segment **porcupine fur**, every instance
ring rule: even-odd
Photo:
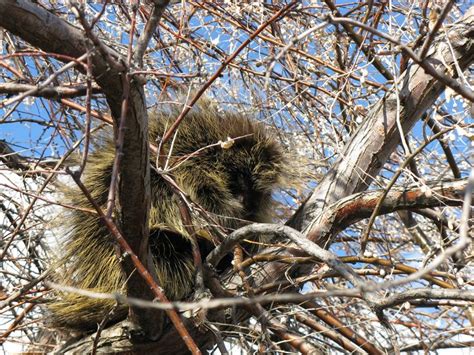
[[[285,162],[284,154],[279,144],[269,135],[266,127],[240,114],[229,112],[221,113],[211,105],[202,105],[189,113],[180,125],[175,138],[164,146],[163,152],[170,155],[169,165],[180,163],[172,172],[175,181],[193,202],[202,207],[224,228],[233,229],[242,225],[243,221],[266,222],[271,221],[272,191],[280,182]],[[96,214],[75,210],[69,212],[64,222],[69,230],[64,243],[60,263],[63,269],[61,282],[82,289],[111,293],[125,291],[125,276],[122,271],[114,239]],[[192,293],[195,273],[190,236],[184,226],[177,202],[178,198],[156,170],[151,169],[151,205],[149,221],[150,235],[150,249],[153,256],[159,283],[170,300],[183,300]],[[72,293],[63,293],[49,305],[53,326],[82,332],[93,331],[115,305],[113,300],[95,299]],[[110,184],[114,155],[114,146],[112,138],[103,138],[89,157],[82,180],[94,199],[105,209]],[[176,109],[162,112],[149,113],[149,141],[155,145],[179,113]],[[86,197],[76,187],[67,187],[65,191],[65,199],[76,206],[92,208]],[[227,150],[218,145],[207,148],[185,160],[183,159],[199,149],[229,138],[237,138]],[[117,321],[126,317],[127,306],[118,306],[109,321]],[[155,165],[156,156],[150,156],[150,164]],[[193,226],[198,230],[206,226]]]

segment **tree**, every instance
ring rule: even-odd
[[[37,343],[44,314],[38,306],[57,285],[46,282],[51,239],[58,231],[47,223],[57,211],[52,181],[67,173],[65,159],[80,152],[79,172],[86,168],[92,130],[113,125],[117,148],[115,178],[120,180],[115,198],[123,217],[118,227],[108,216],[104,218],[130,256],[123,263],[129,277],[126,295],[117,300],[131,304],[132,321],[148,334],[140,343],[129,341],[122,323],[82,339],[62,351],[195,352],[216,347],[223,353],[233,348],[248,352],[271,350],[307,353],[342,352],[382,353],[472,346],[473,306],[470,215],[474,178],[469,161],[470,112],[474,98],[470,66],[474,59],[474,9],[449,1],[344,3],[339,1],[251,3],[187,3],[167,5],[168,1],[125,4],[33,3],[23,0],[0,0],[0,24],[3,28],[0,93],[2,97],[1,186],[2,282],[0,307],[6,327],[0,336],[3,342],[18,340]],[[149,146],[147,140],[147,109],[184,96],[181,113],[165,140],[203,94],[220,103],[222,109],[250,113],[275,128],[302,175],[278,193],[275,224],[252,224],[233,232],[203,261],[203,277],[212,297],[168,304],[151,276],[147,279],[149,184]],[[255,254],[244,258],[238,243],[262,234],[274,235],[275,244],[262,246]],[[208,270],[229,252],[233,254],[233,266],[218,276]],[[57,345],[52,331],[42,332],[43,350]],[[165,309],[172,322],[157,322],[158,309]],[[193,310],[197,315],[186,319],[180,310]],[[139,304],[134,299],[155,300],[160,302]],[[70,173],[80,185],[80,174]]]

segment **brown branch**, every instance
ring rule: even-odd
[[[254,304],[246,307],[260,322],[262,326],[266,327],[272,331],[276,336],[296,350],[300,353],[306,355],[314,354],[316,355],[323,354],[312,343],[307,341],[301,335],[292,333],[288,328],[274,317],[273,317],[259,304]]]
[[[85,111],[86,115],[85,120],[86,122],[84,132],[84,146],[81,163],[79,168],[78,175],[80,178],[85,168],[89,152],[90,143],[91,125],[91,107],[92,85],[92,79],[93,81],[92,72],[92,67],[91,58],[89,54],[87,58],[86,81],[87,85],[86,86],[86,104]]]
[[[72,68],[78,64],[83,64],[82,61],[88,56],[87,52],[75,60],[71,61],[56,71],[51,74],[48,78],[36,86],[33,86],[32,89],[26,91],[17,96],[0,103],[0,108],[5,107],[13,103],[20,102],[25,98],[29,96],[34,96],[36,92],[49,86],[49,84],[53,82],[59,75]]]
[[[428,183],[425,189],[416,184],[407,186],[393,186],[387,194],[385,189],[367,191],[349,196],[326,208],[323,213],[314,219],[311,232],[306,236],[311,240],[315,241],[321,245],[330,239],[340,231],[361,220],[370,217],[382,196],[385,195],[380,206],[379,214],[386,214],[401,210],[412,209],[418,209],[450,205],[451,206],[461,206],[464,192],[467,185],[467,179],[462,180]]]
[[[91,355],[96,355],[97,353],[97,349],[102,331],[105,329],[107,324],[113,316],[113,315],[117,310],[118,306],[117,302],[112,308],[104,317],[101,322],[98,326],[96,333],[94,335],[94,339],[91,350]]]
[[[71,98],[83,96],[87,94],[87,86],[82,85],[62,86],[51,86],[41,87],[29,84],[24,84],[16,83],[10,82],[12,83],[0,83],[0,94],[8,94],[6,95],[23,93],[31,90],[30,96],[42,97],[48,99]],[[91,94],[97,94],[103,92],[97,85],[93,85],[91,89]]]
[[[23,320],[32,310],[36,304],[34,303],[29,303],[22,311],[14,320],[14,321],[9,324],[8,329],[1,334],[0,335],[0,345],[2,345],[7,339],[10,334],[16,330]]]
[[[113,123],[113,118],[108,114],[107,114],[93,110],[91,110],[90,113],[91,116],[96,118],[110,125],[114,124]],[[73,109],[77,110],[81,112],[87,113],[87,108],[73,101],[69,100],[63,98],[63,99],[60,100],[62,104]]]
[[[418,270],[417,268],[409,266],[399,262],[392,262],[391,260],[373,257],[347,256],[345,257],[341,257],[341,261],[349,263],[359,263],[361,262],[370,264],[381,265],[387,267],[393,268],[400,271],[404,272],[406,274],[415,274]],[[454,288],[453,284],[439,279],[433,276],[432,273],[425,273],[421,278],[426,280],[440,287],[447,289],[452,289]]]
[[[310,300],[301,304],[301,306],[308,310],[320,319],[333,328],[338,332],[348,339],[349,339],[370,354],[381,354],[382,352],[370,342],[365,338],[355,332],[339,320],[336,316],[314,301]]]
[[[143,67],[143,57],[148,44],[158,25],[163,13],[169,2],[169,0],[153,0],[153,8],[148,20],[146,24],[143,32],[140,36],[138,40],[137,47],[134,56],[135,61],[137,61],[139,67]]]
[[[303,324],[311,329],[311,333],[315,332],[321,334],[321,335],[330,339],[343,348],[348,351],[353,353],[357,353],[361,348],[348,340],[333,330],[321,324],[306,314],[302,312],[296,312],[295,315],[296,320],[302,324]],[[382,352],[379,352],[371,354],[382,354]]]

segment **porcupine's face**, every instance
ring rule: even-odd
[[[242,205],[244,213],[243,218],[251,221],[260,222],[268,222],[270,213],[271,195],[273,189],[280,179],[283,163],[283,156],[279,147],[275,142],[264,137],[257,137],[256,144],[252,146],[250,150],[246,149],[241,149],[239,153],[241,155],[240,159],[236,159],[236,164],[229,169],[229,188],[232,194]],[[237,145],[236,149],[240,149]]]

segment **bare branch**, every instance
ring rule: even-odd
[[[398,292],[390,296],[383,299],[379,304],[381,308],[388,308],[396,306],[412,300],[421,299],[425,299],[427,300],[432,299],[455,300],[461,300],[465,301],[474,302],[474,291],[467,290],[453,289],[435,289],[427,288],[425,289],[412,289],[401,292]]]
[[[49,99],[68,98],[72,98],[81,96],[85,96],[87,91],[87,86],[82,85],[64,86],[48,86],[40,88],[39,86],[32,85],[28,84],[14,83],[0,83],[0,94],[8,94],[6,95],[28,92],[30,96],[44,97]],[[92,94],[97,94],[102,92],[100,88],[96,85],[92,87]]]
[[[308,239],[318,242],[330,240],[335,234],[353,224],[363,219],[371,216],[378,203],[380,203],[379,213],[384,214],[390,213],[401,210],[433,207],[450,205],[458,206],[462,205],[462,200],[467,184],[467,180],[461,180],[457,181],[452,181],[427,183],[425,187],[415,184],[408,186],[393,186],[388,193],[386,190],[374,190],[363,192],[349,196],[326,208],[323,213],[316,217],[313,223],[312,232],[308,235]]]
[[[145,51],[148,46],[149,42],[157,27],[164,11],[170,0],[153,0],[153,8],[145,27],[143,32],[138,40],[137,47],[133,58],[137,61],[140,68],[143,67],[143,58]]]

